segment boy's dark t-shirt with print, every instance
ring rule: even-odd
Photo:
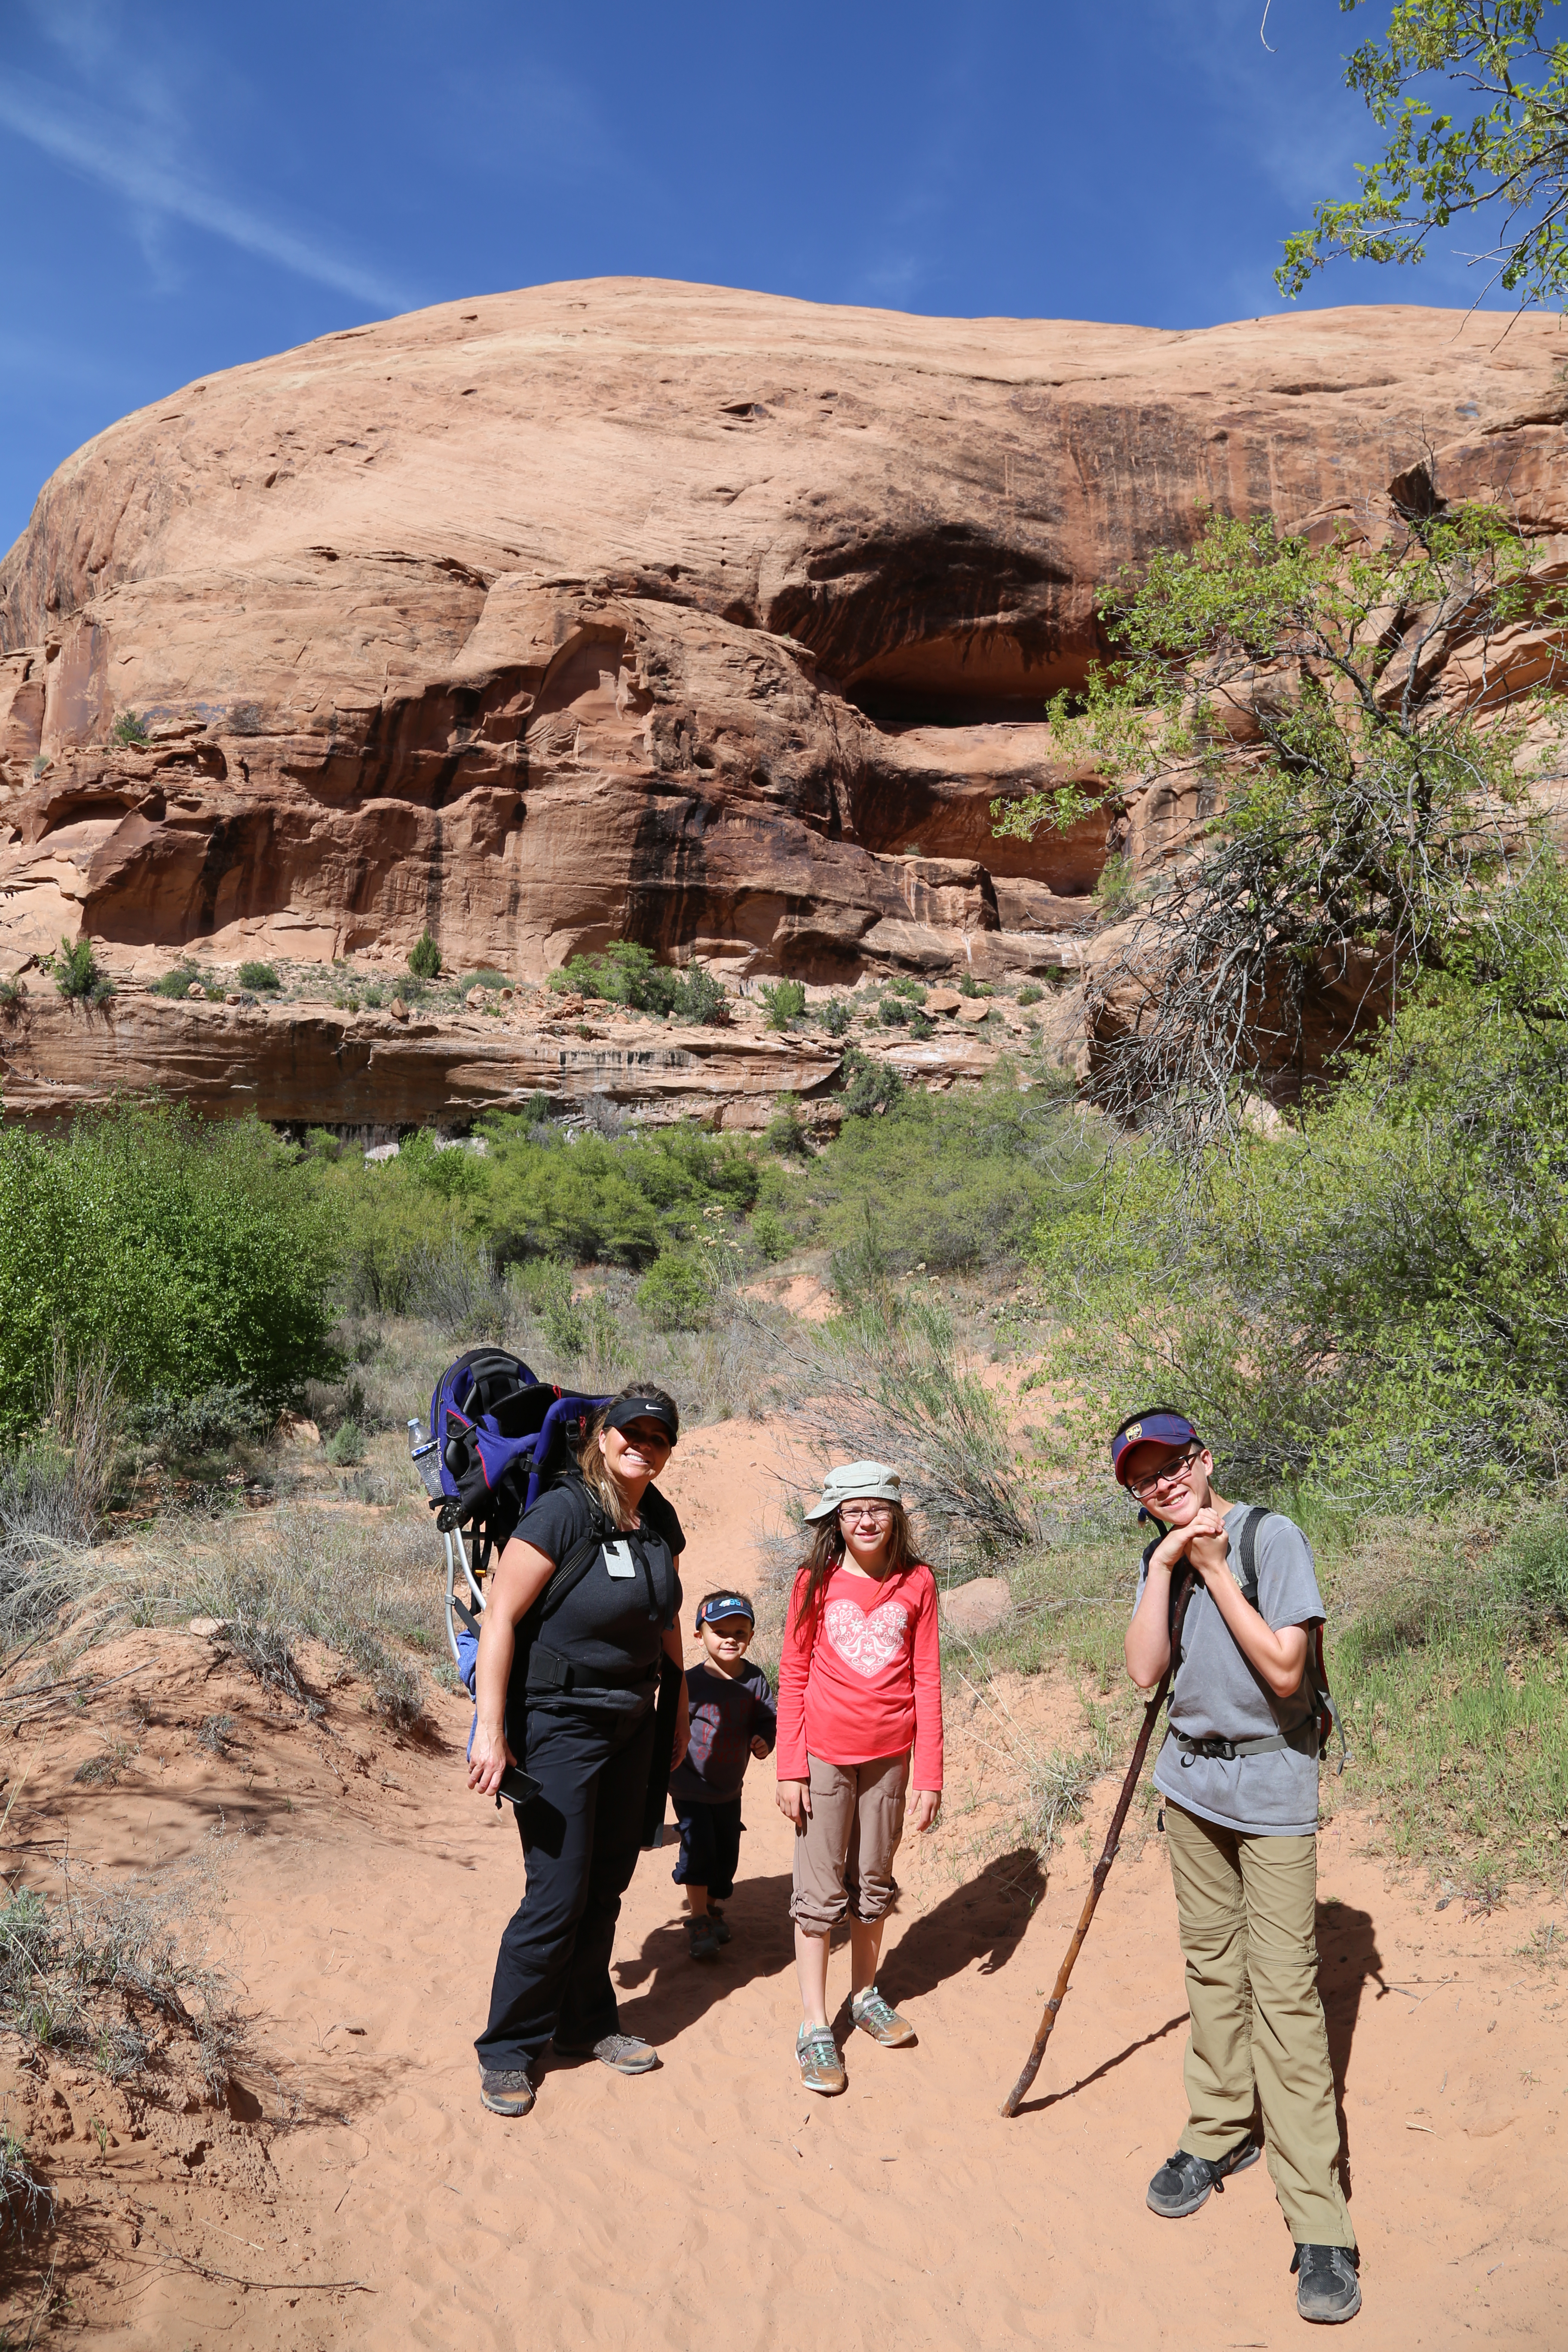
[[[670,1772],[669,1790],[678,1805],[730,1803],[740,1796],[753,1738],[761,1736],[771,1750],[776,1738],[776,1717],[772,1689],[763,1670],[748,1661],[738,1676],[729,1678],[701,1662],[687,1671],[691,1743],[686,1759]]]

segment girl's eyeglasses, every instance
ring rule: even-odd
[[[859,1525],[891,1526],[892,1511],[885,1506],[874,1507],[847,1506],[840,1508],[839,1517],[841,1525],[847,1527]]]
[[[1199,1457],[1202,1448],[1193,1448],[1174,1463],[1142,1477],[1133,1477],[1127,1480],[1129,1491],[1141,1501],[1154,1494],[1162,1487],[1186,1482],[1192,1466]]]

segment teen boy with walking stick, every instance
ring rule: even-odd
[[[1318,1990],[1315,1922],[1319,1730],[1311,1664],[1323,1610],[1307,1539],[1289,1519],[1226,1500],[1212,1487],[1213,1456],[1186,1416],[1162,1408],[1129,1419],[1111,1439],[1113,1474],[1164,1530],[1151,1552],[1124,1645],[1129,1672],[1140,1689],[1154,1686],[1171,1662],[1170,1610],[1172,1571],[1186,1559],[1197,1580],[1184,1617],[1166,1738],[1153,1775],[1164,1809],[1192,2021],[1184,2068],[1190,2117],[1177,2149],[1151,2180],[1147,2202],[1155,2214],[1178,2219],[1195,2211],[1226,2176],[1258,2160],[1250,2120],[1257,2094],[1274,2188],[1296,2243],[1299,2313],[1329,2325],[1350,2319],[1361,2306],[1355,2238],[1339,2179],[1340,2140],[1324,2019]]]

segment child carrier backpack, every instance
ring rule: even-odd
[[[445,1370],[432,1393],[427,1437],[416,1420],[409,1423],[411,1450],[445,1542],[447,1561],[446,1611],[448,1643],[459,1674],[472,1694],[484,1582],[493,1555],[506,1545],[523,1514],[553,1478],[571,1465],[590,1417],[607,1400],[571,1393],[537,1379],[524,1361],[493,1345],[470,1349]]]
[[[1330,1690],[1324,1659],[1322,1625],[1321,1620],[1310,1628],[1302,1686],[1310,1702],[1310,1720],[1316,1726],[1320,1756],[1326,1752],[1331,1732],[1337,1733],[1341,1749],[1335,1775],[1342,1774],[1349,1755],[1342,1723]],[[1244,1599],[1256,1610],[1258,1603],[1257,1536],[1259,1526],[1270,1514],[1261,1507],[1248,1507],[1241,1526],[1237,1551],[1240,1573],[1233,1564],[1232,1572]],[[1232,1758],[1279,1749],[1291,1744],[1291,1735],[1280,1733],[1266,1738],[1237,1741],[1215,1739],[1194,1741],[1172,1727],[1172,1735],[1184,1748],[1184,1758],[1199,1753]],[[1143,1566],[1146,1574],[1153,1551],[1167,1531],[1164,1523],[1145,1508],[1138,1516],[1161,1531],[1143,1549]],[[1174,1696],[1174,1673],[1166,1706]],[[1173,1580],[1172,1601],[1173,1609],[1176,1580]],[[1173,1625],[1173,1650],[1176,1631]]]

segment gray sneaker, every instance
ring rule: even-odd
[[[535,2103],[535,2091],[527,2071],[494,2071],[481,2068],[481,2105],[489,2111],[503,2116],[515,2117],[526,2115]]]
[[[890,2006],[874,1985],[852,1999],[851,2016],[853,2024],[883,2047],[900,2047],[913,2044],[917,2040],[915,2028]]]
[[[660,2063],[652,2046],[639,2037],[616,2033],[603,2037],[591,2045],[570,2045],[555,2041],[554,2047],[559,2054],[574,2056],[591,2055],[622,2074],[638,2074],[656,2069]]]
[[[1352,2250],[1302,2242],[1297,2245],[1290,2271],[1298,2274],[1298,2311],[1302,2319],[1320,2324],[1340,2324],[1352,2318],[1361,2308],[1362,2296],[1357,2273],[1357,2255]]]
[[[847,2087],[847,2075],[830,2027],[816,2028],[803,2022],[797,2034],[796,2052],[804,2088],[829,2095],[840,2093]]]

